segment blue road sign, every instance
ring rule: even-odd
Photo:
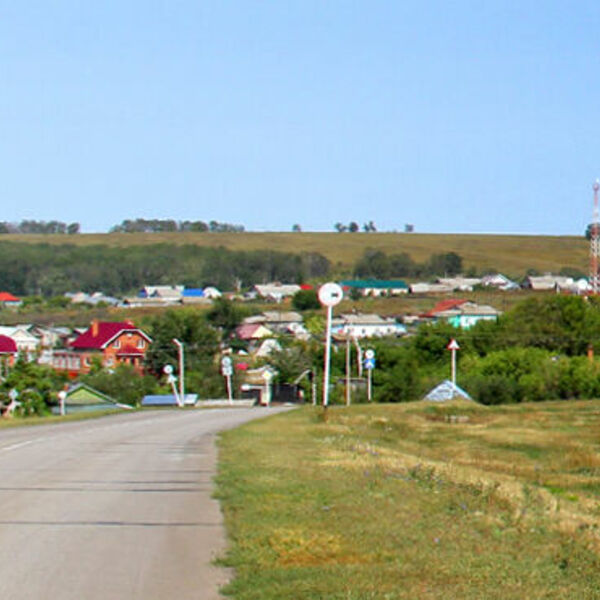
[[[374,369],[376,365],[375,358],[368,358],[364,360],[364,365],[365,369],[369,370]]]

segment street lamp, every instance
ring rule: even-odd
[[[179,388],[180,406],[184,406],[185,393],[184,372],[184,346],[182,342],[175,338],[172,339],[173,343],[177,346],[178,350],[179,360]]]

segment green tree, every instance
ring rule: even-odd
[[[145,395],[157,392],[158,385],[155,377],[140,375],[131,365],[119,364],[114,370],[98,369],[82,377],[82,381],[94,388],[108,395],[121,403],[128,404],[132,406],[138,406]]]
[[[292,298],[292,305],[295,309],[300,311],[311,310],[316,310],[322,307],[321,306],[318,296],[317,291],[313,289],[308,289],[306,290],[299,290]]]

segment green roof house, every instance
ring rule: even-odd
[[[65,405],[65,414],[71,414],[83,412],[111,410],[132,409],[129,405],[119,403],[109,396],[83,383],[79,383],[70,387],[66,392]],[[60,406],[56,406],[52,408],[53,414],[60,414]]]

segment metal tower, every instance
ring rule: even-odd
[[[590,272],[589,281],[592,294],[597,295],[600,291],[600,279],[598,270],[600,261],[600,221],[598,197],[598,192],[600,189],[600,183],[597,179],[593,186],[594,196],[594,201],[593,218],[590,227]]]

